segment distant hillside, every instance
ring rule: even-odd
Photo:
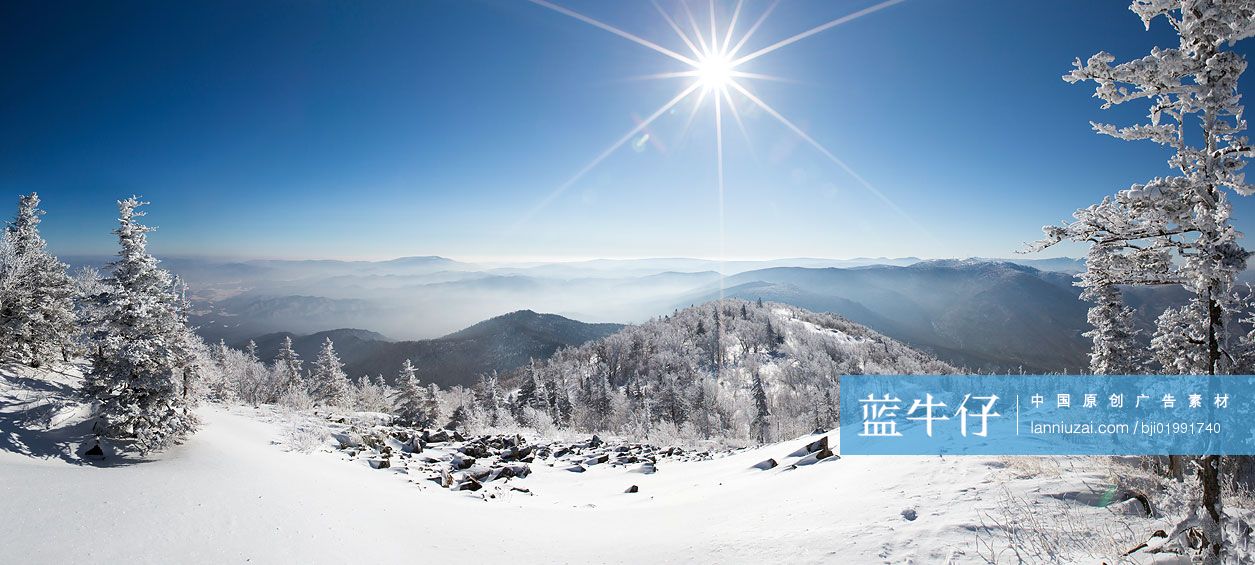
[[[690,307],[575,348],[562,350],[540,365],[525,368],[509,384],[516,402],[548,413],[556,422],[570,422],[593,429],[628,430],[669,424],[703,437],[754,437],[751,427],[758,411],[755,405],[755,375],[760,376],[770,414],[771,437],[795,437],[817,428],[836,425],[837,376],[847,374],[942,374],[959,372],[955,367],[872,330],[835,315],[816,313],[781,303],[722,300]]]
[[[927,261],[904,267],[878,266],[849,269],[778,268],[753,271],[728,278],[725,296],[777,301],[812,310],[836,313],[930,352],[943,359],[975,369],[1047,371],[1078,371],[1087,364],[1088,341],[1084,338],[1086,305],[1079,300],[1072,276],[1004,262],[972,261]],[[709,291],[693,298],[700,302],[714,293]]]
[[[1081,334],[1088,330],[1086,314],[1089,304],[1080,300],[1073,274],[1040,270],[1010,262],[978,260],[937,260],[905,266],[873,266],[849,269],[774,268],[744,273],[727,278],[725,297],[779,301],[811,310],[835,313],[919,348],[945,360],[977,370],[1053,372],[1080,372],[1088,367],[1089,340]],[[1138,311],[1137,323],[1149,334],[1155,317],[1167,306],[1180,302],[1186,294],[1178,287],[1129,289],[1126,300]],[[679,304],[699,303],[718,295],[717,290],[708,288]]]
[[[574,346],[610,335],[624,327],[618,324],[589,324],[551,314],[540,314],[526,309],[492,318],[441,338],[427,340],[390,342],[380,334],[363,330],[341,329],[301,336],[285,333],[266,334],[255,339],[262,359],[272,359],[286,335],[292,337],[295,350],[306,360],[314,359],[322,342],[327,336],[332,339],[351,377],[381,374],[391,383],[403,361],[409,358],[417,367],[424,382],[435,382],[443,387],[474,384],[480,374],[511,371],[525,364],[531,359],[546,359],[561,347]],[[247,339],[233,345],[243,347]]]

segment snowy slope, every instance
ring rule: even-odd
[[[73,382],[70,377],[20,379],[3,371],[0,405],[6,439],[0,464],[0,562],[46,563],[85,559],[95,562],[282,562],[419,561],[556,563],[983,562],[980,538],[993,539],[991,517],[1004,516],[1006,493],[1024,500],[1036,516],[1049,517],[1053,511],[1097,532],[1115,520],[1131,522],[1131,531],[1153,531],[1153,521],[1069,501],[1077,491],[1101,493],[1107,484],[1095,462],[1082,459],[1053,459],[1023,479],[1024,466],[987,458],[835,457],[789,470],[795,452],[819,435],[774,444],[705,461],[659,463],[657,474],[647,475],[601,464],[579,474],[536,463],[531,476],[474,492],[452,492],[395,468],[376,470],[330,450],[302,453],[285,448],[293,423],[314,417],[280,413],[271,409],[202,407],[203,429],[187,443],[149,461],[124,463],[116,456],[106,460],[111,466],[88,465],[73,455],[44,457],[14,449],[14,437],[36,444],[49,430],[17,416],[27,413],[16,399],[52,382]],[[81,430],[82,412],[54,425],[52,430]],[[68,388],[39,393],[69,405]],[[752,468],[769,457],[781,465],[768,471]],[[635,484],[639,493],[623,492]]]

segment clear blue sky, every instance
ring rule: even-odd
[[[63,254],[112,253],[113,201],[133,193],[149,198],[154,250],[171,255],[355,258],[432,254],[471,259],[678,256],[717,257],[720,251],[712,108],[705,104],[682,138],[691,104],[683,104],[650,127],[651,141],[620,149],[535,214],[527,212],[692,79],[631,80],[640,75],[685,69],[683,64],[572,18],[524,1],[278,1],[186,2],[5,2],[0,16],[0,195],[15,206],[17,193],[39,191],[48,211],[44,230],[54,249]],[[750,140],[725,116],[727,256],[734,258],[809,256],[1005,256],[1075,209],[1128,185],[1165,172],[1167,154],[1154,144],[1122,142],[1091,133],[1088,119],[1128,121],[1146,113],[1144,105],[1103,112],[1087,87],[1061,81],[1073,58],[1105,49],[1123,60],[1176,44],[1162,21],[1147,33],[1122,0],[1041,2],[908,0],[762,56],[743,69],[791,79],[787,82],[747,81],[756,94],[800,126],[897,204],[900,214],[783,126],[735,94]],[[746,52],[873,4],[865,1],[785,0],[751,39]],[[686,48],[648,2],[563,0],[561,4],[678,51]],[[1255,201],[1238,202],[1236,222],[1250,232]],[[744,9],[738,35],[768,4],[750,0]],[[734,3],[718,2],[722,30]],[[693,1],[694,12],[705,18],[706,3]]]

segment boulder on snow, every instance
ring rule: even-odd
[[[821,451],[828,451],[829,447],[828,436],[824,436],[817,440],[812,442],[790,454],[789,457],[801,457]]]
[[[607,463],[609,460],[608,454],[602,453],[584,460],[584,464],[589,466],[599,464]]]
[[[637,485],[632,485],[626,489],[624,493],[638,493],[639,489]]]
[[[332,432],[332,437],[336,440],[340,450],[361,447],[363,445],[361,436],[355,433],[336,433]]]
[[[796,467],[810,465],[829,458],[835,458],[839,459],[839,457],[826,448],[821,450],[807,455],[793,464],[793,467]]]
[[[435,432],[429,432],[424,430],[422,437],[423,440],[428,443],[437,443],[450,441],[450,435],[444,430],[438,430]]]
[[[461,470],[467,469],[476,463],[476,459],[456,452],[451,455],[450,464],[454,469]]]
[[[485,458],[490,455],[489,446],[480,440],[469,442],[457,448],[460,453],[476,458]]]
[[[912,521],[916,520],[918,516],[917,511],[913,508],[907,508],[900,511],[901,516],[907,521]]]
[[[454,490],[463,491],[476,491],[483,488],[481,483],[475,479],[469,477],[458,483]]]
[[[376,469],[385,469],[390,468],[390,460],[386,458],[382,459],[372,459],[368,461],[371,468]]]
[[[95,459],[104,459],[105,455],[99,443],[97,441],[96,445],[89,449],[84,452],[84,456]]]
[[[480,479],[486,482],[493,481],[498,479],[521,478],[528,476],[531,468],[523,464],[513,464],[493,468],[491,472],[485,479]]]
[[[483,465],[475,464],[465,470],[464,475],[466,477],[472,478],[479,481],[492,480],[487,478],[493,473],[493,469]]]
[[[631,472],[646,474],[652,474],[656,472],[656,466],[652,463],[647,463],[642,464],[638,467],[630,471]]]
[[[571,472],[582,473],[586,471],[585,467],[577,463],[564,469]]]
[[[604,445],[604,441],[597,435],[593,435],[589,441],[587,445],[591,448],[596,448]]]
[[[774,459],[770,458],[752,466],[752,468],[762,470],[766,470],[774,468],[778,466],[778,462]]]

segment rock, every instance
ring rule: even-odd
[[[652,463],[643,463],[638,467],[630,471],[631,472],[646,474],[652,474],[656,472],[656,466]]]
[[[355,433],[350,432],[346,433],[332,433],[333,438],[337,441],[340,450],[360,447],[363,445],[361,436]]]
[[[483,488],[481,483],[473,478],[466,478],[458,484],[455,490],[462,491],[477,491]]]
[[[774,459],[770,458],[752,466],[752,468],[762,470],[766,470],[774,468],[778,466],[778,462]]]
[[[578,473],[582,473],[586,471],[585,467],[579,464],[575,464],[565,469],[566,470],[572,472]]]
[[[99,443],[95,443],[97,444],[84,452],[84,456],[95,459],[104,459],[105,455]]]
[[[428,432],[424,430],[424,440],[429,443],[437,443],[450,441],[450,435],[444,430],[437,430],[436,432],[428,434]]]
[[[454,469],[463,470],[468,468],[475,464],[476,460],[474,457],[465,456],[459,453],[453,453],[449,463]]]
[[[485,458],[490,455],[489,446],[480,440],[476,440],[465,444],[457,448],[458,451],[469,456],[477,458]]]
[[[369,465],[374,469],[386,469],[391,467],[389,459],[384,459],[372,459],[368,461]]]
[[[419,437],[416,436],[411,438],[411,439],[408,443],[409,448],[412,453],[422,453],[426,446],[425,442]]]
[[[625,493],[638,493],[639,489],[637,485],[632,485],[625,490]]]
[[[826,459],[833,458],[839,459],[839,457],[826,448],[817,452],[809,454],[796,462],[792,465],[795,467],[810,465]]]
[[[524,478],[530,474],[530,467],[523,464],[516,464],[512,465],[507,465],[499,467],[495,470],[496,476],[493,478]]]
[[[604,441],[596,435],[593,435],[589,441],[587,445],[591,448],[595,448],[604,445]]]
[[[917,513],[915,509],[911,508],[908,508],[901,511],[901,515],[905,520],[909,521],[913,521],[917,519]]]
[[[1154,515],[1153,508],[1148,497],[1140,492],[1128,490],[1122,493],[1120,497],[1124,499],[1124,504],[1129,507],[1126,512],[1131,515],[1137,515],[1149,517]],[[1136,505],[1130,504],[1136,500]]]
[[[828,451],[829,447],[828,436],[824,436],[817,440],[812,442],[790,454],[789,457],[801,457],[821,451]]]
[[[494,471],[494,470],[486,466],[476,464],[466,469],[464,473],[464,476],[480,481],[493,480],[488,478]]]
[[[603,453],[584,460],[584,464],[589,466],[598,464],[602,464],[608,462],[609,458],[607,454]]]

